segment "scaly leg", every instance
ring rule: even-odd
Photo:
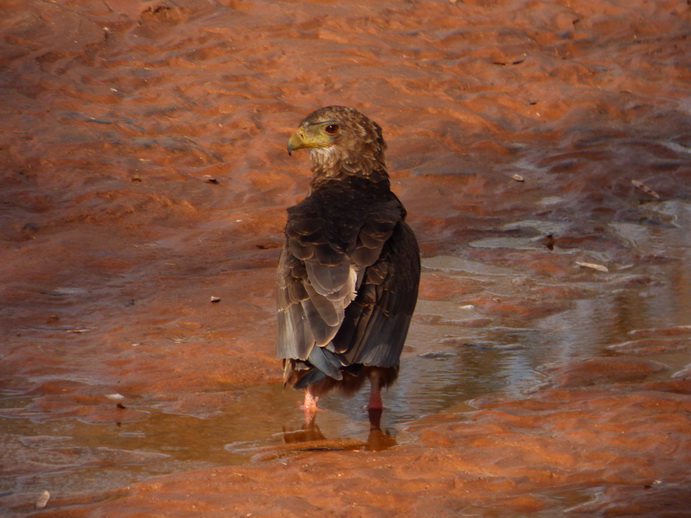
[[[314,421],[317,411],[319,411],[317,404],[318,397],[313,394],[310,385],[305,390],[305,395],[304,402],[300,407],[303,411],[305,415],[305,419],[306,423],[310,423]]]
[[[376,369],[372,369],[369,374],[369,378],[371,387],[371,391],[368,406],[368,410],[379,410],[383,409],[383,404],[381,396],[382,377],[380,372]]]

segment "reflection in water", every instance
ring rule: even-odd
[[[330,439],[323,434],[316,422],[318,414],[312,414],[310,419],[299,429],[290,429],[283,427],[283,439],[287,448],[274,448],[270,450],[265,449],[264,451],[272,451],[277,454],[283,454],[290,451],[347,450],[382,451],[387,449],[397,444],[395,436],[387,430],[383,432],[381,425],[382,409],[368,409],[369,429],[367,439],[363,441],[340,438]]]
[[[382,431],[381,426],[382,409],[368,409],[368,414],[370,426],[369,434],[367,440],[367,450],[372,451],[382,451],[396,445],[396,437],[387,431]]]
[[[0,399],[1,448],[16,468],[0,476],[0,500],[22,493],[40,494],[46,487],[54,493],[96,492],[118,487],[159,474],[239,463],[318,449],[381,450],[415,439],[409,425],[424,415],[442,412],[459,412],[471,409],[472,399],[492,393],[516,396],[544,381],[540,366],[611,353],[606,346],[631,340],[631,331],[691,324],[688,309],[691,305],[691,212],[688,204],[669,202],[661,206],[674,217],[674,226],[653,227],[628,223],[620,227],[627,240],[634,241],[639,258],[635,270],[621,263],[605,276],[593,271],[581,275],[577,281],[541,278],[538,287],[577,287],[584,295],[570,300],[567,309],[538,318],[522,318],[492,315],[464,302],[422,299],[401,361],[401,373],[396,385],[383,394],[385,412],[366,412],[367,390],[349,399],[330,394],[319,400],[324,409],[308,424],[299,408],[301,394],[277,384],[219,389],[227,403],[199,417],[164,412],[151,403],[131,396],[121,404],[141,417],[137,420],[87,424],[73,417],[55,418],[50,408],[35,407],[32,397],[10,392]],[[513,269],[450,256],[426,259],[426,272],[438,272],[450,278],[468,278],[485,283],[485,290],[497,296],[524,295],[513,281],[526,274]],[[661,355],[647,357],[667,363],[674,371],[685,367],[689,355]],[[529,253],[562,254],[575,261],[579,251],[537,249]],[[464,322],[487,321],[478,327],[466,326]],[[114,406],[105,397],[102,405]]]

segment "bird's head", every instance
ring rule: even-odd
[[[341,106],[329,106],[315,111],[305,118],[300,124],[297,131],[291,136],[288,145],[288,153],[305,148],[309,150],[315,174],[319,176],[333,176],[341,174],[357,174],[367,176],[376,172],[385,173],[385,152],[386,146],[380,126],[355,109]]]

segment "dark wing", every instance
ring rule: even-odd
[[[407,224],[401,222],[396,226],[392,235],[385,245],[377,262],[367,269],[356,299],[347,308],[343,324],[333,342],[336,351],[343,354],[343,358],[347,364],[363,364],[368,366],[389,367],[397,367],[416,303],[420,273],[420,260],[417,242],[413,232]]]
[[[354,247],[357,237],[357,220],[362,218],[354,210],[350,212],[349,217],[336,221],[332,216],[337,212],[338,206],[330,205],[323,192],[308,198],[288,211],[288,219],[285,230],[286,238],[278,269],[278,357],[306,360],[314,345],[326,346],[336,334],[343,320],[345,308],[355,296],[357,272],[349,257],[349,249]]]
[[[286,230],[286,240],[279,264],[277,289],[278,315],[277,357],[308,362],[332,378],[341,379],[338,367],[358,363],[385,366],[397,363],[415,303],[419,276],[419,254],[414,236],[408,226],[403,223],[404,211],[400,203],[389,190],[364,194],[347,182],[338,181],[323,187],[301,203],[290,209]]]

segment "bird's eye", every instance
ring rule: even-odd
[[[324,129],[325,132],[330,135],[335,135],[339,130],[339,126],[336,124],[328,124]]]

